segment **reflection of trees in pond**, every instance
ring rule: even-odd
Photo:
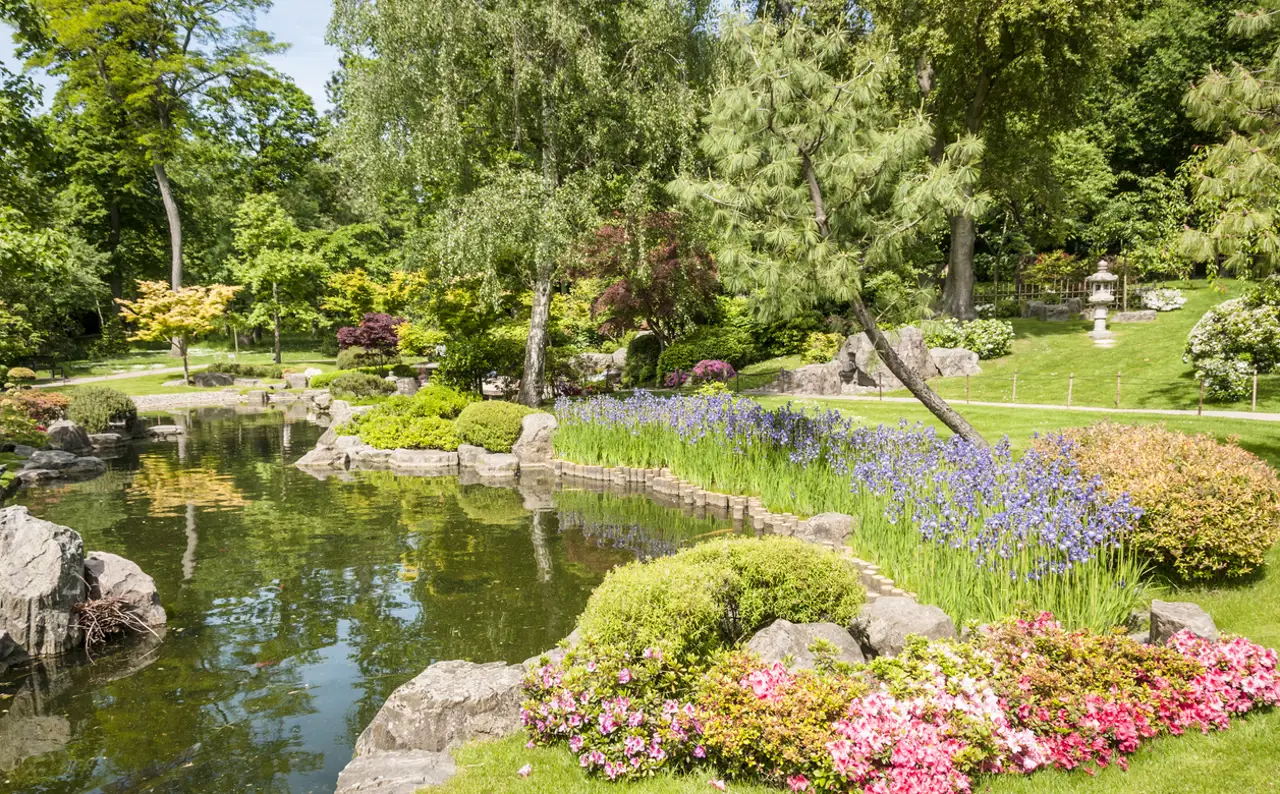
[[[210,468],[180,465],[168,457],[146,456],[141,461],[140,467],[132,476],[131,491],[138,497],[145,498],[149,504],[147,514],[154,517],[186,515],[188,505],[195,505],[203,512],[241,508],[248,503],[231,476]]]
[[[702,539],[735,531],[732,522],[726,519],[693,517],[675,509],[661,506],[644,496],[624,496],[580,490],[566,490],[557,494],[556,502],[559,513],[561,532],[571,529],[579,531],[586,538],[601,547],[626,550],[643,559],[667,556]]]
[[[128,517],[122,495],[126,491],[132,478],[132,472],[113,467],[96,479],[55,487],[43,487],[22,492],[20,503],[27,505],[33,513],[75,528],[83,534],[91,535],[104,532]]]
[[[530,513],[524,506],[524,501],[518,490],[513,488],[493,487],[482,485],[468,485],[459,488],[457,499],[459,505],[469,518],[494,524],[521,523],[527,522]]]

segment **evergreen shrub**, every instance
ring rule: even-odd
[[[90,434],[106,432],[111,423],[125,422],[136,416],[137,410],[132,399],[117,390],[100,386],[89,386],[79,388],[73,393],[67,409],[67,417],[81,426]]]
[[[485,401],[468,404],[457,417],[457,432],[462,442],[482,447],[491,452],[510,453],[515,442],[519,439],[523,417],[538,411],[519,404],[502,401]]]

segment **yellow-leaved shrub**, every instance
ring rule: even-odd
[[[1131,539],[1132,546],[1161,568],[1187,580],[1236,577],[1254,572],[1280,536],[1280,478],[1264,461],[1233,443],[1222,443],[1207,434],[1189,435],[1167,429],[1164,425],[1132,426],[1106,422],[1062,432],[1076,443],[1073,454],[1084,472],[1100,476],[1106,489],[1115,495],[1124,492],[1145,512]]]

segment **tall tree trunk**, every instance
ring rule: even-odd
[[[170,233],[171,249],[171,287],[175,292],[182,287],[183,273],[182,227],[180,214],[165,167],[162,163],[157,161],[154,166],[155,173],[165,210]]]
[[[539,266],[539,274],[533,289],[533,297],[529,333],[526,345],[526,354],[518,400],[521,404],[531,407],[538,407],[542,402],[545,377],[549,318],[552,294],[552,285],[549,273]]]
[[[976,220],[968,214],[950,216],[951,238],[947,272],[942,297],[942,309],[947,314],[960,320],[971,320],[977,318],[974,302],[974,254],[976,242]]]
[[[111,304],[114,312],[119,313],[119,306],[114,299],[119,299],[123,297],[123,284],[124,276],[122,264],[119,260],[118,251],[122,237],[122,226],[121,213],[118,200],[114,198],[108,204],[110,226],[108,244],[111,265],[110,280],[110,289],[113,300]]]
[[[972,442],[985,446],[985,440],[971,424],[928,386],[922,377],[903,362],[878,327],[874,317],[866,307],[859,294],[855,293],[851,302],[855,317],[874,346],[881,359],[891,371],[925,407],[955,433]],[[813,206],[816,225],[824,238],[830,238],[830,224],[821,187],[808,150],[801,150],[804,171]]]
[[[272,282],[273,308],[274,342],[274,363],[279,366],[282,362],[281,355],[280,314],[279,308],[278,283]]]
[[[190,379],[187,347],[184,340],[174,338],[173,343],[178,350],[182,358],[184,377],[184,383],[190,383]]]

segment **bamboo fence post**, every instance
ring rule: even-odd
[[[1121,372],[1118,370],[1116,378],[1116,389],[1115,406],[1118,410],[1120,406],[1121,400]]]
[[[1199,396],[1197,414],[1200,417],[1203,413],[1203,408],[1205,385],[1205,381],[1201,379],[1199,390]]]
[[[1017,402],[1018,371],[1015,369],[1013,375],[1012,402],[1016,404]]]
[[[1071,407],[1073,398],[1074,378],[1074,374],[1073,372],[1069,374],[1069,380],[1067,398],[1067,407]]]
[[[879,395],[879,400],[883,402],[883,388],[882,373],[877,372],[877,384]]]
[[[966,373],[966,404],[970,403],[970,375]]]
[[[1255,368],[1252,381],[1252,390],[1251,411],[1256,412],[1257,408],[1258,384],[1258,371],[1256,367]]]

